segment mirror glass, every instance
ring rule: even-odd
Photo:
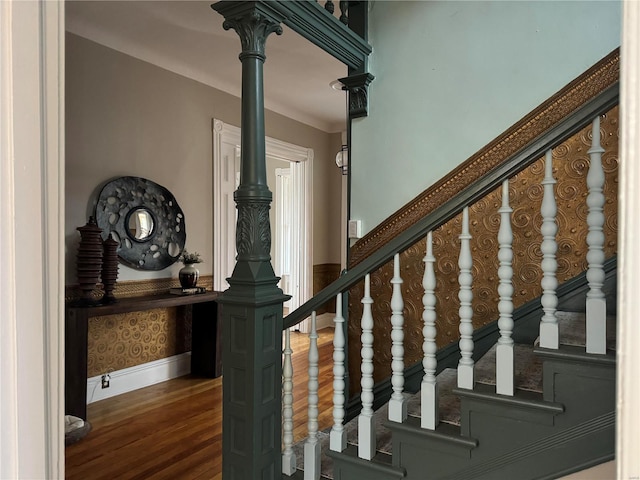
[[[136,208],[130,212],[127,228],[128,226],[128,232],[132,239],[139,241],[146,241],[153,235],[154,225],[154,219],[150,212],[145,208]]]

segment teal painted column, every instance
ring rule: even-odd
[[[288,298],[277,286],[279,279],[274,273],[270,258],[271,238],[269,213],[272,195],[267,186],[266,173],[263,84],[263,66],[265,59],[265,42],[270,33],[282,34],[280,23],[283,19],[267,2],[243,2],[221,1],[211,7],[224,16],[224,29],[235,29],[241,39],[242,51],[239,56],[242,64],[241,174],[239,187],[234,195],[238,212],[236,240],[237,260],[232,276],[228,280],[230,287],[221,297],[223,328],[223,479],[228,480],[281,479],[281,371],[283,304]]]

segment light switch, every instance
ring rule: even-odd
[[[360,220],[349,220],[348,225],[348,237],[351,239],[360,239],[362,236],[362,221]]]

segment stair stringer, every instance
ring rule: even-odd
[[[558,427],[568,427],[597,416],[603,413],[615,411],[616,407],[615,393],[616,389],[616,360],[615,353],[611,352],[606,355],[589,354],[585,353],[584,347],[561,345],[561,349],[553,350],[537,348],[533,351],[543,358],[543,382],[544,400],[552,402],[560,402],[565,405],[566,414],[558,418]]]
[[[378,451],[371,461],[358,458],[358,446],[349,444],[343,452],[328,451],[327,455],[333,459],[333,480],[352,480],[356,479],[379,480],[392,480],[405,478],[406,472],[404,468],[396,467],[391,464],[392,460],[391,455]]]
[[[474,390],[455,389],[455,393],[461,397],[461,419],[460,436],[477,440],[477,447],[468,449],[467,454],[446,452],[443,442],[434,447],[433,440],[425,441],[419,433],[411,434],[410,429],[421,430],[418,422],[394,426],[391,421],[385,425],[392,431],[394,465],[406,469],[408,480],[452,479],[527,479],[550,478],[586,468],[613,459],[615,450],[615,358],[611,355],[590,355],[576,347],[562,346],[557,352],[538,348],[535,352],[543,357],[544,393],[517,391],[514,397],[495,394],[495,387],[478,383]]]
[[[459,426],[445,423],[440,423],[435,431],[420,428],[420,419],[415,417],[410,417],[403,423],[385,422],[385,427],[392,431],[393,437],[393,465],[404,468],[407,472],[407,478],[436,478],[451,471],[453,466],[458,467],[469,464],[473,450],[477,447],[478,443],[476,439],[461,435]]]
[[[551,435],[526,444],[521,447],[486,460],[474,463],[471,467],[465,468],[450,475],[439,477],[439,480],[460,480],[539,479],[551,479],[585,469],[610,460],[614,458],[615,422],[615,412],[609,412],[569,428],[556,431]]]

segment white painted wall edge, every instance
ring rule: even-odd
[[[64,362],[63,267],[64,164],[64,2],[5,2],[0,2],[0,210],[4,224],[0,236],[0,283],[2,294],[0,305],[0,478],[64,478]],[[20,288],[27,284],[34,288]]]
[[[626,0],[623,4],[623,20],[621,56],[621,118],[619,208],[618,279],[617,382],[617,439],[616,444],[617,478],[622,479],[640,478],[640,435],[637,430],[640,423],[640,384],[637,380],[637,369],[640,362],[640,350],[637,343],[640,339],[640,325],[637,321],[637,313],[640,306],[640,279],[637,274],[640,264],[640,254],[637,247],[640,228],[638,213],[640,206],[640,169],[637,162],[640,152],[640,80],[640,3]]]
[[[117,371],[110,372],[110,387],[101,389],[101,375],[92,377],[87,380],[87,404],[119,395],[185,375],[190,374],[191,364],[191,351]]]

